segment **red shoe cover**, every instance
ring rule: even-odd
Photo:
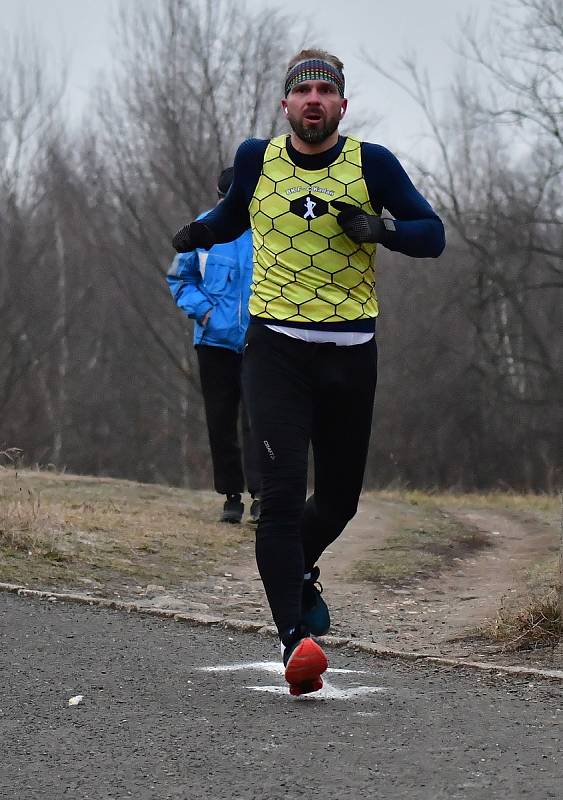
[[[285,671],[285,678],[287,682],[293,686],[301,686],[305,684],[312,684],[320,679],[320,675],[325,672],[328,666],[328,660],[322,648],[311,638],[308,637],[301,640],[289,658]],[[314,689],[309,689],[306,691],[315,691],[323,685],[321,680],[321,686]]]
[[[319,677],[315,680],[298,685],[289,685],[289,691],[290,695],[295,696],[299,696],[305,694],[311,693],[320,690],[323,686],[323,681],[321,677]]]

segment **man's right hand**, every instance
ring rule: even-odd
[[[172,240],[172,245],[178,253],[182,253],[189,252],[198,248],[209,250],[215,243],[211,229],[202,222],[196,221],[181,228],[175,235]]]

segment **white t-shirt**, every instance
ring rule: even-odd
[[[375,336],[374,332],[340,331],[324,331],[294,327],[271,325],[266,325],[271,330],[306,342],[317,343],[333,343],[339,346],[348,346],[362,344],[371,340]]]

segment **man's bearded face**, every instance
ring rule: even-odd
[[[327,81],[305,81],[296,85],[288,95],[286,99],[287,118],[293,131],[302,141],[313,144],[323,142],[337,130],[342,117],[343,101],[335,84]]]
[[[340,120],[340,112],[330,115],[326,115],[320,124],[312,125],[309,121],[305,120],[301,117],[293,117],[289,111],[287,117],[293,132],[302,140],[309,143],[319,143],[325,141],[338,128]]]

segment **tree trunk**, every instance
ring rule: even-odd
[[[559,623],[561,632],[563,634],[563,489],[560,494],[561,507],[560,512],[560,537],[559,560],[559,573],[558,596]]]
[[[58,311],[56,326],[60,333],[60,340],[59,355],[57,363],[57,399],[54,417],[53,450],[52,460],[57,468],[62,468],[61,459],[63,447],[63,435],[67,401],[66,394],[66,379],[68,367],[69,352],[67,336],[66,265],[64,241],[58,223],[55,228],[55,232],[58,278],[57,289]]]

